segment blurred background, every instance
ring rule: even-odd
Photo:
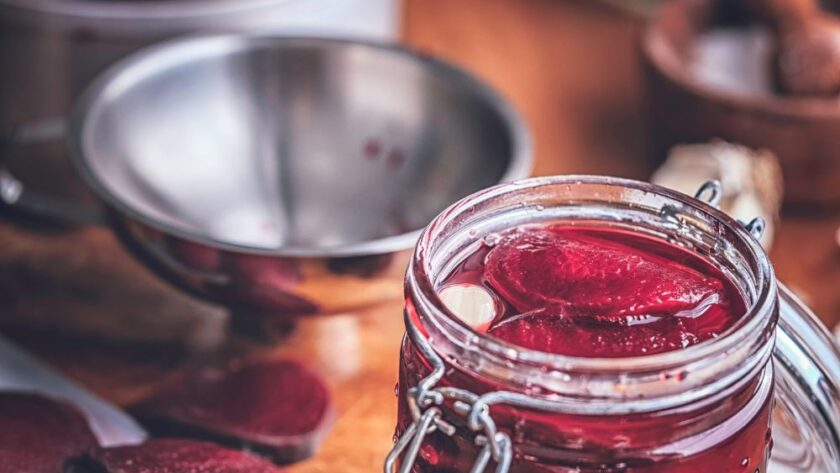
[[[19,208],[20,187],[53,197],[48,203],[97,203],[71,163],[63,137],[82,92],[107,66],[150,44],[188,34],[265,31],[294,36],[329,36],[399,44],[468,71],[510,101],[530,131],[534,175],[604,174],[658,182],[691,193],[707,178],[723,181],[724,207],[745,221],[759,215],[770,223],[765,240],[779,278],[790,286],[832,330],[840,321],[840,69],[814,70],[808,61],[831,65],[840,55],[840,34],[831,19],[814,26],[780,25],[774,12],[751,11],[744,2],[680,0],[669,2],[621,0],[299,0],[250,2],[57,0],[0,0],[0,129],[4,134],[0,192],[6,202],[0,222],[0,332],[63,373],[118,405],[130,405],[219,347],[230,356],[309,359],[331,387],[340,417],[316,456],[289,468],[294,472],[334,471],[337,464],[347,473],[378,470],[390,443],[395,416],[393,391],[402,326],[401,278],[406,254],[397,255],[386,281],[348,292],[380,291],[385,302],[360,309],[339,308],[331,318],[305,318],[293,328],[279,326],[277,338],[255,341],[242,326],[229,333],[228,310],[170,287],[137,261],[110,230],[97,226],[69,224]],[[391,96],[382,88],[383,102],[410,102],[408,95]],[[193,16],[184,13],[206,2],[215,7]],[[801,69],[816,71],[820,76],[801,78]],[[368,152],[378,154],[378,144],[367,143]],[[785,60],[786,40],[794,58]],[[400,154],[387,158],[398,167]]]

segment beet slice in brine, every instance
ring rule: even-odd
[[[538,310],[505,319],[491,327],[488,333],[506,341],[528,349],[571,356],[610,358],[649,355],[682,349],[700,342],[705,338],[695,333],[686,321],[678,317],[663,317],[643,324],[629,325],[622,319],[614,320],[582,316],[569,316],[562,313]]]
[[[300,460],[312,455],[319,445],[333,419],[332,405],[328,390],[320,378],[296,361],[269,360],[244,364],[234,363],[222,368],[208,367],[198,370],[134,407],[132,411],[154,432],[167,436],[206,438],[231,446],[245,447],[283,463]]]
[[[571,308],[576,314],[621,317],[637,315],[672,315],[678,312],[695,309],[705,302],[713,301],[723,290],[722,282],[718,278],[708,276],[678,260],[670,259],[638,245],[630,245],[618,240],[619,231],[615,240],[606,238],[607,232],[587,232],[568,227],[523,228],[508,234],[487,254],[485,276],[490,285],[520,312],[551,307]],[[633,241],[642,244],[641,238],[636,236]]]
[[[85,417],[71,405],[65,402],[51,399],[36,394],[4,392],[0,394],[0,473],[57,473],[66,460],[98,446],[98,441],[91,430]]]
[[[584,357],[624,357],[648,355],[683,349],[720,335],[730,328],[746,311],[745,302],[731,280],[722,272],[698,254],[643,235],[612,229],[597,229],[556,225],[540,227],[521,227],[503,234],[492,247],[484,247],[485,255],[481,261],[482,280],[471,284],[487,284],[504,302],[504,308],[489,326],[488,333],[516,345],[545,352]],[[455,273],[450,279],[459,280],[464,277]]]
[[[98,449],[69,461],[64,466],[63,473],[283,473],[282,469],[265,460],[247,453],[224,448],[212,443],[191,440],[169,439],[153,439],[140,445]]]

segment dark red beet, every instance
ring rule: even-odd
[[[722,289],[722,281],[705,275],[690,267],[639,247],[632,246],[594,234],[564,227],[550,227],[515,232],[507,236],[488,253],[486,264],[486,278],[493,288],[521,312],[548,307],[568,307],[581,314],[602,316],[665,315],[696,308],[704,301],[715,297]]]
[[[98,442],[89,427],[86,418],[69,404],[28,393],[0,393],[0,473],[57,473],[66,460],[98,446]]]
[[[489,243],[465,259],[442,285],[457,284],[483,285],[501,297],[500,312],[489,326],[489,333],[508,342],[531,349],[573,356],[596,357],[619,357],[647,355],[681,349],[721,335],[746,312],[745,302],[731,280],[703,258],[684,249],[641,235],[618,230],[557,226],[523,227],[503,235],[495,244]]]
[[[205,368],[138,405],[134,410],[152,431],[166,435],[202,437],[238,447],[244,446],[282,463],[300,460],[311,455],[317,447],[332,421],[332,408],[328,391],[320,378],[296,362],[276,360],[237,365],[223,369]]]
[[[281,469],[262,459],[243,452],[226,449],[211,443],[188,440],[156,439],[137,446],[128,446],[96,450],[88,454],[70,461],[64,466],[64,473],[283,473]]]
[[[509,318],[490,328],[489,333],[504,340],[526,348],[553,353],[587,357],[620,357],[638,355],[646,355],[682,349],[699,342],[700,338],[687,325],[681,318],[667,317],[640,325],[628,325],[619,321],[602,320],[592,317],[571,317],[539,310]]]

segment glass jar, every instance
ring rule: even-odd
[[[696,471],[767,472],[773,445],[771,419],[785,417],[774,438],[784,440],[783,457],[773,465],[800,462],[804,450],[815,451],[814,439],[793,438],[804,429],[828,432],[808,467],[794,471],[840,471],[835,425],[823,413],[836,407],[838,365],[813,369],[816,389],[826,388],[825,406],[817,407],[798,373],[808,368],[790,365],[812,359],[790,347],[779,377],[772,362],[780,304],[777,283],[767,256],[754,237],[762,231],[760,220],[744,226],[707,203],[651,184],[605,177],[569,176],[532,179],[498,186],[465,198],[435,219],[421,237],[407,273],[405,314],[407,335],[403,342],[400,367],[398,439],[384,469],[423,473],[484,471],[492,464],[497,472],[692,472]],[[545,222],[631,230],[691,250],[717,265],[739,288],[751,309],[721,337],[678,351],[632,358],[606,359],[564,356],[523,349],[473,330],[448,311],[436,293],[443,279],[481,244],[483,237],[521,224]],[[699,192],[714,204],[720,188],[710,183]],[[836,348],[824,338],[824,355],[833,362],[838,359]],[[787,398],[782,409],[773,410],[775,400]],[[786,295],[785,307],[799,306]],[[774,395],[776,385],[789,395]],[[826,335],[817,328],[811,339]],[[800,426],[794,418],[806,418]]]

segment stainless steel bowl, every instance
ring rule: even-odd
[[[99,78],[82,98],[69,132],[71,152],[80,173],[109,209],[115,229],[145,260],[181,286],[244,311],[285,315],[344,311],[399,295],[404,260],[394,255],[412,247],[420,229],[450,203],[486,186],[526,175],[530,167],[530,143],[524,124],[514,110],[485,85],[454,67],[397,47],[337,40],[246,36],[216,36],[173,41],[141,52],[116,65]]]

